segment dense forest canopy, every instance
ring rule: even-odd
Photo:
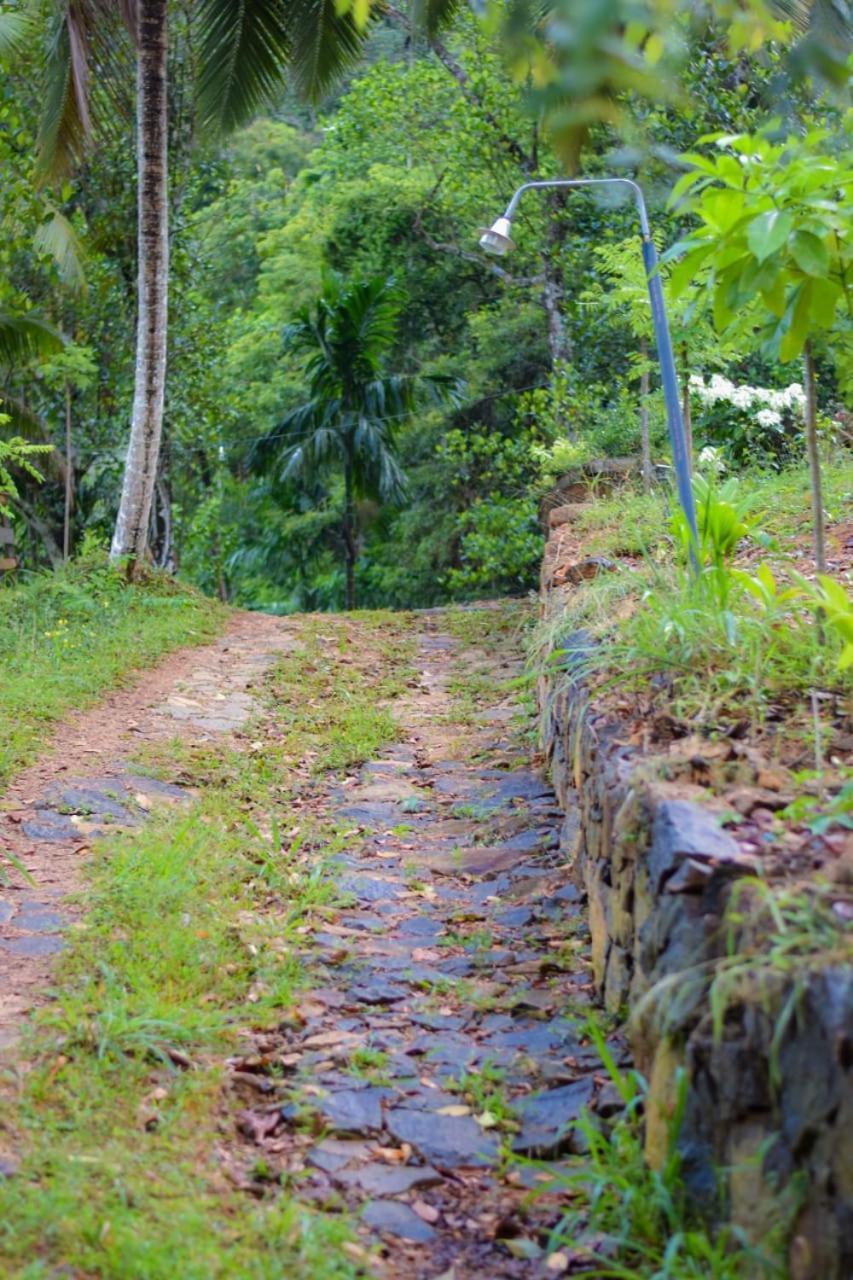
[[[207,130],[196,102],[193,6],[170,5],[168,126],[171,275],[163,434],[150,521],[150,554],[200,587],[244,606],[282,611],[335,608],[344,602],[347,491],[344,469],[261,465],[258,445],[272,436],[286,452],[299,410],[313,394],[310,360],[284,337],[302,310],[314,307],[331,273],[349,285],[387,280],[398,301],[379,364],[384,375],[453,388],[453,393],[385,404],[376,414],[406,484],[355,488],[353,519],[358,603],[408,607],[530,587],[541,550],[537,502],[550,477],[587,457],[637,454],[644,406],[653,460],[669,458],[663,413],[646,332],[645,295],[634,210],[619,198],[559,193],[526,201],[516,224],[517,253],[500,261],[481,255],[476,241],[522,181],[572,172],[636,177],[645,189],[659,250],[690,236],[704,215],[688,191],[672,200],[673,187],[693,162],[722,151],[709,137],[760,133],[792,151],[798,140],[838,169],[827,180],[842,192],[849,147],[844,15],[830,5],[666,10],[614,0],[592,6],[561,0],[549,28],[526,5],[496,6],[485,21],[464,6],[444,13],[440,35],[394,6],[374,5],[358,57],[318,102],[299,93],[299,66],[252,122],[230,133]],[[30,569],[111,539],[122,482],[133,396],[137,265],[132,49],[116,43],[117,69],[95,59],[89,70],[101,124],[60,180],[44,181],[35,169],[55,22],[51,7],[5,4],[1,18],[26,20],[28,38],[4,37],[0,106],[0,163],[3,172],[0,319],[4,437],[53,447],[10,466],[10,511],[22,565]],[[741,331],[708,295],[709,262],[690,281],[673,279],[670,302],[680,376],[690,386],[695,452],[713,448],[721,466],[778,468],[804,454],[800,414],[735,394],[742,386],[780,392],[801,380],[799,354],[785,349],[786,301],[771,325],[731,295]],[[850,311],[833,283],[813,288],[814,355],[823,439],[849,434]],[[835,269],[805,224],[793,270],[815,277]],[[336,403],[339,431],[364,420]],[[609,59],[596,56],[614,31],[622,33]],[[366,15],[354,11],[344,20],[360,31]]]

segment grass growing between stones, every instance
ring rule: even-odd
[[[276,1185],[257,1202],[234,1186],[228,1147],[237,1102],[223,1089],[226,1059],[239,1043],[241,1028],[276,1026],[307,977],[297,956],[301,927],[333,910],[334,886],[322,873],[323,860],[340,848],[342,835],[323,814],[316,780],[328,768],[350,767],[374,754],[397,733],[383,701],[402,691],[411,674],[412,647],[403,620],[367,615],[350,620],[306,620],[303,648],[287,657],[269,680],[269,714],[252,729],[253,741],[247,751],[184,748],[146,762],[199,789],[193,808],[154,818],[144,829],[101,843],[92,866],[86,915],[60,966],[56,998],[31,1036],[26,1067],[3,1074],[0,1108],[0,1147],[21,1154],[20,1169],[0,1184],[0,1273],[18,1280],[35,1280],[60,1273],[114,1280],[281,1280],[345,1280],[363,1273],[345,1219],[303,1210]]]
[[[55,573],[36,576],[20,586],[0,588],[0,653],[3,659],[0,686],[0,786],[39,751],[52,727],[67,711],[88,706],[105,690],[119,683],[130,671],[150,665],[169,650],[209,640],[223,627],[229,613],[217,603],[178,586],[166,576],[154,575],[139,584],[128,584],[121,573],[99,559],[85,558]]]

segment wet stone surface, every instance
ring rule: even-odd
[[[238,1119],[248,1169],[262,1147],[265,1161],[284,1175],[299,1171],[300,1195],[324,1205],[330,1194],[342,1195],[368,1240],[379,1244],[401,1280],[432,1280],[447,1273],[458,1280],[548,1276],[546,1240],[566,1201],[555,1189],[526,1203],[527,1188],[547,1182],[548,1174],[525,1163],[532,1157],[562,1162],[583,1145],[574,1138],[574,1125],[585,1106],[595,1110],[600,1096],[613,1116],[614,1096],[584,1027],[592,995],[586,928],[578,908],[579,895],[558,848],[561,815],[550,787],[522,759],[514,704],[482,708],[474,724],[454,725],[446,687],[453,673],[454,642],[435,628],[420,636],[421,687],[395,712],[406,738],[329,792],[334,814],[360,831],[335,873],[346,906],[308,939],[304,958],[317,979],[279,1035],[256,1038],[238,1071],[284,1063],[284,1078],[274,1086],[283,1103],[277,1116],[250,1103]],[[613,1035],[609,1044],[617,1061],[627,1061],[622,1039]],[[518,671],[508,660],[495,676],[496,685]]]

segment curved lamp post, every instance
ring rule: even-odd
[[[489,229],[482,231],[479,243],[485,251],[502,257],[516,247],[511,237],[513,216],[521,197],[526,191],[550,188],[569,188],[600,185],[619,185],[629,188],[634,197],[639,217],[642,240],[642,250],[651,305],[653,323],[666,407],[668,428],[679,499],[693,539],[694,547],[698,546],[697,520],[690,475],[690,464],[679,398],[676,372],[655,247],[652,240],[644,196],[638,184],[628,178],[590,178],[545,180],[525,183],[515,191],[503,216],[498,218]],[[696,568],[695,550],[690,557]]]

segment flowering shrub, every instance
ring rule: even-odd
[[[796,382],[781,390],[735,384],[720,374],[713,374],[707,382],[701,375],[692,375],[688,381],[692,399],[699,409],[696,421],[696,434],[706,438],[712,447],[722,450],[734,465],[760,464],[777,467],[789,459],[800,438],[806,399],[803,387]]]

